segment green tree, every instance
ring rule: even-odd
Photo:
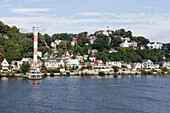
[[[2,45],[0,45],[0,60],[2,63],[4,56],[4,49]]]
[[[61,41],[58,47],[58,49],[61,49],[66,50],[67,48],[67,42],[65,41]]]
[[[112,67],[114,70],[114,72],[118,72],[120,70],[117,70],[121,67],[116,66],[112,66]]]
[[[30,66],[29,62],[23,62],[23,64],[21,66],[21,70],[24,74],[24,75],[28,72],[30,71]]]
[[[111,42],[111,47],[119,47],[119,46],[122,42],[121,38],[119,37],[113,37],[112,41]]]
[[[121,68],[129,68],[125,65],[122,65]]]

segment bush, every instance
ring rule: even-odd
[[[168,70],[165,66],[164,68],[163,66],[162,71],[167,72]]]
[[[47,77],[47,73],[43,73],[45,74],[42,76]]]
[[[164,75],[166,73],[164,71],[160,71],[162,72],[160,73]]]
[[[66,72],[66,76],[70,76],[70,72]]]
[[[152,75],[154,73],[152,71],[148,71],[148,75]]]
[[[22,71],[18,70],[14,73],[22,73],[20,72]]]
[[[81,76],[84,76],[84,74],[85,73],[81,72]]]
[[[108,75],[110,75],[109,71],[107,74]]]
[[[89,73],[85,72],[85,75],[89,75]]]
[[[152,72],[157,72],[157,70],[152,70]]]
[[[2,77],[2,74],[0,72],[0,77]]]
[[[50,77],[54,77],[55,76],[54,73],[50,73]]]
[[[147,75],[149,73],[147,71],[141,70],[141,74]]]
[[[8,77],[11,75],[8,73],[7,72],[5,76]]]
[[[62,74],[64,73],[60,72],[60,76],[64,75]]]
[[[98,76],[105,76],[105,74],[106,73],[102,72],[97,73],[100,75]]]
[[[12,73],[11,77],[15,77],[15,75],[16,74]]]

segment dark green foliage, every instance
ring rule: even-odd
[[[99,51],[104,51],[102,50],[106,49],[108,50],[110,47],[111,46],[107,43],[109,42],[108,37],[104,36],[106,35],[100,34],[96,37],[98,37],[95,41],[93,45],[92,46],[93,49],[97,49]]]
[[[108,75],[110,75],[109,71],[107,74]]]
[[[11,77],[15,77],[15,73],[12,73]]]
[[[121,68],[127,68],[127,66],[126,65],[122,65]]]
[[[164,75],[166,73],[164,71],[160,71],[162,72],[160,73]]]
[[[42,76],[47,77],[47,73],[43,73],[45,74]]]
[[[54,77],[55,76],[54,73],[50,73],[50,77]]]
[[[64,73],[60,72],[60,76],[64,75],[62,74]]]
[[[105,76],[105,73],[103,72],[99,72],[98,75],[101,76]]]
[[[53,69],[46,71],[49,73],[60,73],[60,69],[58,67],[57,69]]]
[[[168,72],[168,70],[165,66],[164,68],[163,66],[162,71],[167,72]]]
[[[68,40],[72,41],[72,38],[76,35],[72,34],[63,33],[59,34],[54,34],[52,37],[52,41],[55,41],[56,39],[63,40]]]
[[[21,70],[24,74],[25,75],[27,71],[28,73],[30,70],[30,66],[29,62],[23,62],[23,64],[21,66]]]
[[[117,70],[121,67],[116,66],[112,66],[112,67],[114,70],[114,72],[118,72],[120,70]]]
[[[70,76],[70,72],[66,72],[66,76]]]

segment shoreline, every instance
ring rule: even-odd
[[[129,72],[130,71],[126,72],[116,72],[118,73],[112,72],[105,72],[104,71],[105,75],[99,75],[99,72],[85,72],[80,71],[76,72],[68,72],[52,73],[44,73],[44,72],[42,73],[43,77],[52,76],[50,77],[59,76],[116,76],[120,75],[127,76],[125,75],[129,76],[133,75],[131,76],[137,75],[135,76],[140,75],[147,75],[145,76],[150,75],[170,75],[170,74],[167,73],[169,72],[166,72],[163,74],[156,72],[151,73],[153,74],[142,74],[142,73],[138,71],[139,72],[135,71]],[[1,76],[0,77],[20,77],[27,78],[28,73],[25,75],[22,74],[24,73],[14,73],[10,72],[12,73],[1,73]],[[66,74],[69,73],[69,75]],[[51,75],[52,74],[54,75]]]

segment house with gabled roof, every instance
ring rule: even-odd
[[[2,72],[8,72],[10,70],[8,68],[9,64],[5,58],[4,59],[2,63],[1,62],[2,68]]]

